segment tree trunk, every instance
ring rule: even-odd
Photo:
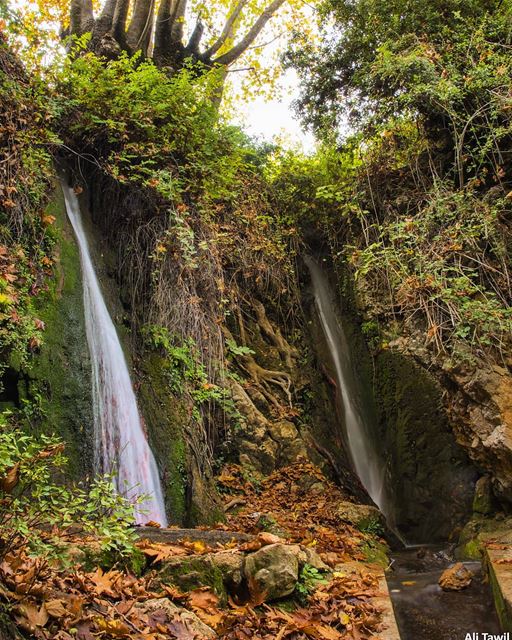
[[[126,34],[126,41],[130,52],[134,53],[140,49],[144,55],[147,55],[153,28],[153,21],[155,4],[155,0],[135,0],[132,18]]]
[[[234,41],[240,15],[250,0],[233,0],[232,7],[218,38],[209,48],[202,52],[200,46],[203,33],[203,26],[200,16],[186,46],[183,42],[184,28],[187,0],[161,0],[155,21],[155,0],[107,0],[98,18],[94,19],[92,0],[71,0],[70,15],[70,34],[80,36],[88,32],[92,33],[90,48],[99,55],[112,59],[118,56],[123,49],[133,54],[140,50],[144,56],[150,55],[157,66],[168,66],[175,70],[179,69],[187,58],[203,62],[207,69],[215,66],[227,68],[248,49],[271,18],[286,0],[273,0],[256,20],[244,37],[236,44],[214,59],[214,55]],[[222,94],[223,81],[212,101],[219,104]],[[133,1],[133,13],[129,26],[125,26],[131,2]],[[149,51],[153,29],[155,30],[153,52]]]
[[[175,13],[178,0],[161,0],[156,20],[155,29],[155,37],[153,53],[152,57],[157,65],[169,64],[169,53],[171,46],[171,24]]]

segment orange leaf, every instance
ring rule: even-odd
[[[10,493],[18,483],[19,479],[19,473],[20,463],[16,463],[14,466],[9,469],[4,477],[0,479],[0,489],[6,493]]]

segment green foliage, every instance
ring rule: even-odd
[[[194,416],[197,421],[201,420],[201,408],[210,404],[217,404],[225,413],[228,417],[237,423],[240,416],[227,389],[209,381],[205,365],[201,362],[199,352],[194,342],[191,338],[181,341],[177,338],[172,336],[165,327],[151,325],[143,328],[143,333],[149,346],[164,350],[166,358],[164,369],[172,391],[177,394],[188,393],[194,402]]]
[[[247,355],[251,355],[255,353],[252,349],[246,346],[237,345],[235,341],[231,339],[226,339],[226,345],[230,354],[234,356]]]
[[[294,592],[299,601],[305,604],[309,595],[315,591],[319,585],[328,583],[321,571],[306,563],[300,571],[299,578]]]
[[[96,158],[100,155],[104,168],[120,182],[133,182],[156,189],[166,199],[175,201],[187,194],[202,195],[208,201],[219,199],[230,200],[239,170],[246,165],[246,153],[241,135],[236,128],[221,124],[211,98],[218,81],[216,72],[202,73],[193,65],[187,65],[179,72],[171,76],[159,69],[150,60],[141,60],[139,53],[131,57],[125,54],[109,62],[86,51],[87,41],[83,39],[75,43],[79,54],[67,57],[58,76],[59,106],[62,124],[71,143],[75,140],[94,149]]]
[[[325,0],[320,15],[327,27],[319,50],[296,48],[288,60],[298,68],[305,85],[299,105],[303,118],[323,135],[332,160],[326,164],[324,150],[302,165],[291,183],[309,185],[306,189],[282,191],[286,210],[298,212],[298,218],[319,226],[328,237],[333,254],[352,269],[368,327],[375,322],[384,330],[398,321],[409,332],[422,333],[425,341],[435,352],[472,360],[475,356],[498,357],[509,349],[512,326],[510,267],[512,170],[506,160],[512,139],[512,120],[510,108],[511,45],[511,3],[476,0],[468,3],[384,0]],[[349,111],[353,133],[339,146],[339,126]],[[282,162],[277,186],[298,171]],[[373,349],[380,345],[379,332],[370,331]]]
[[[0,136],[3,152],[0,170],[0,373],[11,362],[17,367],[26,365],[32,351],[36,350],[41,342],[43,327],[34,310],[34,298],[43,287],[45,278],[51,273],[52,255],[54,241],[51,229],[53,219],[43,214],[53,169],[49,146],[57,140],[48,126],[52,116],[48,103],[47,92],[39,81],[28,78],[19,62],[6,45],[3,34],[0,35]]]
[[[371,518],[361,523],[358,527],[360,531],[374,537],[384,537],[384,530],[382,524],[378,518]]]
[[[31,553],[38,556],[66,561],[66,539],[72,529],[97,536],[100,542],[100,553],[113,561],[127,561],[134,552],[136,535],[132,526],[134,519],[134,504],[115,491],[112,476],[97,476],[87,485],[68,485],[63,482],[67,461],[63,454],[64,445],[58,438],[42,435],[36,438],[9,427],[9,416],[3,413],[0,420],[0,524],[2,531],[0,550],[2,556],[19,547],[27,546]],[[143,503],[144,498],[140,497],[135,503]]]
[[[472,50],[482,25],[490,18],[494,24],[488,33],[486,49],[493,47],[496,40],[496,31],[501,29],[501,37],[507,37],[507,27],[510,17],[510,1],[474,0],[470,2],[417,0],[410,2],[403,0],[325,0],[321,4],[318,16],[322,35],[320,46],[306,45],[299,38],[296,46],[290,51],[288,61],[297,68],[302,81],[303,93],[299,102],[301,114],[309,124],[328,135],[333,126],[343,121],[348,110],[352,119],[359,122],[385,110],[388,116],[397,112],[396,106],[404,100],[410,104],[409,87],[440,81],[437,88],[445,97],[455,88],[444,62],[463,54],[463,70],[468,68],[468,60],[479,63],[479,57],[473,58]],[[418,93],[413,105],[422,112],[431,104],[428,93],[422,95]],[[495,82],[491,74],[486,73],[485,82]],[[500,52],[506,57],[506,48]]]

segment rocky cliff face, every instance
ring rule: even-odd
[[[450,392],[445,398],[448,414],[458,441],[462,444],[479,469],[491,475],[494,494],[508,504],[512,503],[512,374],[506,369],[498,365],[482,365],[482,367],[463,372],[446,372],[443,377]]]
[[[500,365],[487,361],[478,361],[474,363],[455,366],[448,361],[444,362],[434,358],[418,341],[412,337],[399,339],[390,343],[390,348],[417,362],[419,366],[430,371],[442,389],[442,403],[452,430],[458,443],[462,446],[481,474],[488,474],[491,478],[492,490],[505,506],[512,502],[512,376],[506,364]]]

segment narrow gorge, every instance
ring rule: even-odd
[[[510,110],[512,7],[506,2],[445,3],[324,0],[312,3],[235,4],[211,8],[201,3],[71,0],[71,11],[60,4],[0,3],[0,638],[8,640],[179,639],[272,640],[465,640],[512,631],[512,346]],[[304,152],[285,141],[256,141],[234,122],[238,108],[283,66],[297,78],[296,115],[315,137],[315,147]],[[279,63],[238,91],[230,72],[251,73],[274,63],[254,43],[274,29],[286,34]],[[288,21],[309,25],[298,34]]]

